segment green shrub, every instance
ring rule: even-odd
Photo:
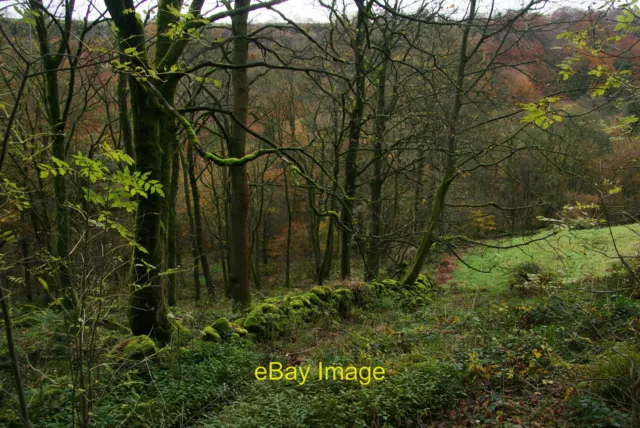
[[[522,296],[528,296],[540,294],[544,290],[546,285],[552,281],[556,276],[552,273],[545,270],[535,262],[525,262],[518,265],[513,269],[509,283],[509,288],[514,294]]]

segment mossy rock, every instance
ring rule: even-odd
[[[266,303],[264,304],[256,306],[261,309],[262,313],[277,313],[281,312],[280,308],[277,306],[273,304]]]
[[[207,326],[203,331],[204,335],[203,340],[207,341],[218,342],[222,340],[222,338],[214,328],[210,326]]]
[[[322,303],[321,299],[316,294],[309,292],[311,293],[307,293],[304,295],[306,299],[308,299],[311,304],[314,305],[321,305]]]
[[[240,327],[235,327],[233,331],[241,337],[246,337],[248,334],[248,330],[244,328]]]
[[[158,348],[151,338],[145,335],[138,336],[133,336],[120,344],[124,358],[129,359],[140,360],[155,354],[158,352]]]
[[[385,289],[394,290],[401,288],[401,284],[399,281],[391,279],[386,279],[382,281],[382,283],[385,287]]]
[[[338,298],[342,301],[350,301],[354,299],[354,295],[353,291],[347,288],[340,288],[335,290],[335,293],[340,297]]]
[[[259,310],[254,310],[248,314],[244,321],[243,326],[246,329],[251,332],[258,332],[261,328],[265,321],[264,315],[263,315],[262,311],[258,309]]]
[[[292,308],[295,310],[302,308],[305,306],[303,302],[301,300],[297,299],[292,299],[290,303],[291,308]]]
[[[318,286],[314,286],[311,290],[311,293],[322,299],[324,299],[328,296],[326,296],[326,292],[323,287]]]
[[[424,294],[429,292],[429,288],[425,285],[422,283],[416,282],[415,286],[415,290],[420,293]]]
[[[311,293],[314,294],[320,298],[321,300],[326,301],[330,299],[334,293],[332,288],[327,286],[315,286],[311,289]]]
[[[227,318],[222,317],[213,322],[212,326],[218,333],[222,338],[227,338],[231,336],[234,332],[233,328]]]

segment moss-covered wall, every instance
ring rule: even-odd
[[[216,341],[238,336],[242,336],[254,340],[265,340],[272,339],[285,334],[301,323],[311,323],[321,318],[348,318],[354,306],[365,307],[374,302],[378,298],[386,294],[396,294],[406,305],[421,305],[428,302],[428,294],[432,287],[431,283],[424,275],[420,275],[417,281],[412,285],[403,284],[395,280],[376,281],[351,288],[322,286],[315,286],[308,292],[280,297],[269,298],[262,303],[252,306],[243,318],[230,322],[225,318],[220,318],[214,322],[212,326],[205,328],[203,339]]]

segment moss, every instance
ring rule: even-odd
[[[273,304],[265,303],[266,304],[259,305],[255,308],[260,308],[263,314],[264,313],[279,313],[281,309],[277,306]]]
[[[158,352],[158,348],[151,338],[145,335],[138,336],[135,336],[125,340],[121,345],[123,350],[123,356],[127,359],[133,359],[137,360],[146,358]]]
[[[226,338],[233,334],[233,329],[230,323],[227,318],[221,317],[215,321],[211,326],[218,332],[221,337]]]
[[[239,318],[235,320],[234,320],[232,324],[241,327],[243,327],[245,319],[244,317],[240,318]]]
[[[429,290],[429,288],[423,284],[419,282],[416,282],[415,285],[415,290],[420,293],[427,293]]]
[[[311,289],[311,293],[315,295],[319,298],[324,300],[328,297],[324,288],[319,286],[315,286]]]
[[[320,298],[316,294],[312,293],[306,293],[305,296],[309,301],[312,305],[320,305],[322,302]]]
[[[233,334],[232,332],[231,339],[233,340],[237,340],[241,338],[241,337],[238,333],[234,332]]]
[[[246,337],[248,334],[248,330],[244,328],[240,327],[235,327],[233,331],[241,337]]]
[[[209,326],[205,327],[205,328],[203,332],[204,333],[203,340],[208,341],[218,342],[222,340],[221,336],[218,333],[213,327]]]
[[[265,321],[264,317],[260,309],[255,309],[249,313],[245,319],[243,325],[244,328],[251,332],[258,332],[264,323]]]
[[[303,302],[301,300],[297,299],[293,299],[292,301],[291,299],[290,305],[294,310],[297,309],[303,308],[305,306]]]
[[[340,300],[344,301],[348,301],[353,300],[354,296],[354,295],[353,291],[347,288],[340,288],[335,290],[335,292],[339,297]]]

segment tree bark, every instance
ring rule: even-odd
[[[178,189],[178,185],[180,169],[180,159],[179,146],[174,136],[173,150],[171,164],[171,177],[168,195],[168,201],[167,248],[167,266],[170,271],[168,285],[168,302],[169,306],[175,306],[177,303],[177,275],[174,271],[177,267],[177,238],[176,215],[176,204]]]
[[[383,142],[385,130],[386,100],[386,87],[387,59],[389,55],[389,49],[385,49],[381,54],[385,56],[378,75],[377,102],[375,122],[374,159],[374,176],[370,183],[371,191],[371,225],[367,259],[367,272],[366,277],[367,281],[371,281],[379,277],[380,259],[381,251],[379,238],[382,232],[382,202],[381,198],[383,182],[382,171]]]
[[[193,213],[195,229],[195,241],[198,254],[198,258],[204,275],[206,288],[209,295],[215,298],[215,290],[211,275],[208,259],[205,252],[204,241],[203,236],[204,232],[201,213],[200,198],[195,170],[194,160],[195,154],[190,144],[188,150],[187,159],[189,167],[189,176],[193,201]]]
[[[191,195],[188,176],[189,167],[187,163],[184,159],[181,152],[180,153],[183,166],[183,180],[184,186],[185,202],[190,229],[191,242],[191,246],[193,265],[194,289],[195,292],[194,299],[197,303],[201,298],[201,290],[199,274],[199,254],[196,245],[195,237],[196,237],[195,225],[191,205]]]
[[[23,423],[26,427],[31,428],[34,426],[30,422],[27,404],[25,397],[19,365],[13,337],[13,332],[11,318],[9,310],[8,299],[4,292],[4,288],[5,283],[4,278],[0,275],[0,308],[2,309],[7,343],[11,365],[14,377],[15,387],[20,408],[20,415]]]
[[[354,89],[354,107],[351,113],[349,128],[348,148],[345,159],[345,195],[341,217],[341,222],[345,226],[342,231],[341,250],[341,270],[340,275],[341,279],[347,279],[351,273],[351,243],[353,236],[353,221],[352,214],[356,192],[356,183],[358,174],[357,163],[357,157],[360,140],[360,135],[365,104],[365,79],[364,60],[365,24],[366,16],[365,7],[362,0],[357,0],[358,9],[355,40],[353,46],[355,74]]]
[[[229,239],[231,247],[230,268],[230,281],[234,306],[248,307],[251,299],[249,276],[248,219],[249,193],[246,165],[230,166],[231,184],[231,212],[230,225],[231,233]],[[249,86],[246,66],[248,59],[249,40],[248,35],[248,12],[243,12],[232,17],[233,37],[233,48],[232,61],[235,67],[231,73],[233,96],[233,112],[237,120],[243,125],[247,124],[249,93]],[[246,153],[246,130],[240,125],[234,122],[232,126],[228,148],[229,156],[241,159]],[[235,0],[235,9],[246,7],[250,5],[250,0]]]

